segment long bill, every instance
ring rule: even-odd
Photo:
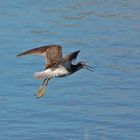
[[[86,65],[85,65],[84,69],[86,69],[92,72],[94,72],[94,70],[92,70],[96,68]]]

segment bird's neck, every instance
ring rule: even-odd
[[[82,67],[82,65],[78,63],[79,64],[73,65],[72,63],[71,69],[72,74],[73,73],[81,69]]]

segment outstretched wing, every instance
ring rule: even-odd
[[[50,48],[46,49],[45,54],[45,59],[47,63],[47,68],[51,67],[55,64],[56,64],[59,59],[62,58],[62,48],[59,46],[54,46],[52,47],[48,47]]]
[[[36,48],[29,50],[26,51],[17,55],[17,57],[23,56],[26,55],[43,55],[45,56],[45,60],[47,64],[47,68],[51,67],[52,66],[61,58],[62,58],[62,47],[58,45],[47,45],[45,46],[41,46],[43,47]]]

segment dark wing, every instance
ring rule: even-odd
[[[37,48],[36,48],[29,50],[26,51],[17,55],[17,57],[23,56],[26,55],[43,55],[45,56],[45,60],[47,64],[47,68],[53,66],[61,57],[62,59],[62,47],[58,45],[48,45],[44,46],[41,47]]]
[[[58,66],[59,65],[61,65],[67,68],[68,69],[70,69],[71,64],[74,59],[75,61],[80,51],[79,49],[78,51],[71,53],[67,55],[62,58],[53,66],[54,68]]]
[[[63,59],[67,60],[65,61],[70,61],[70,62],[74,60],[76,60],[77,57],[80,51],[79,49],[78,51],[71,53],[63,57]]]

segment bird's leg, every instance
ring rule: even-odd
[[[35,95],[38,96],[42,90],[43,87],[45,82],[47,79],[48,78],[44,79],[41,85],[38,89]]]
[[[44,79],[43,83],[42,83],[41,87],[38,90],[36,94],[36,95],[38,98],[40,97],[43,96],[46,90],[47,90],[48,81],[51,80],[46,78],[46,79]],[[43,86],[44,86],[44,89],[42,90]],[[46,84],[44,85],[45,82],[46,81]],[[46,80],[47,80],[47,81]]]

